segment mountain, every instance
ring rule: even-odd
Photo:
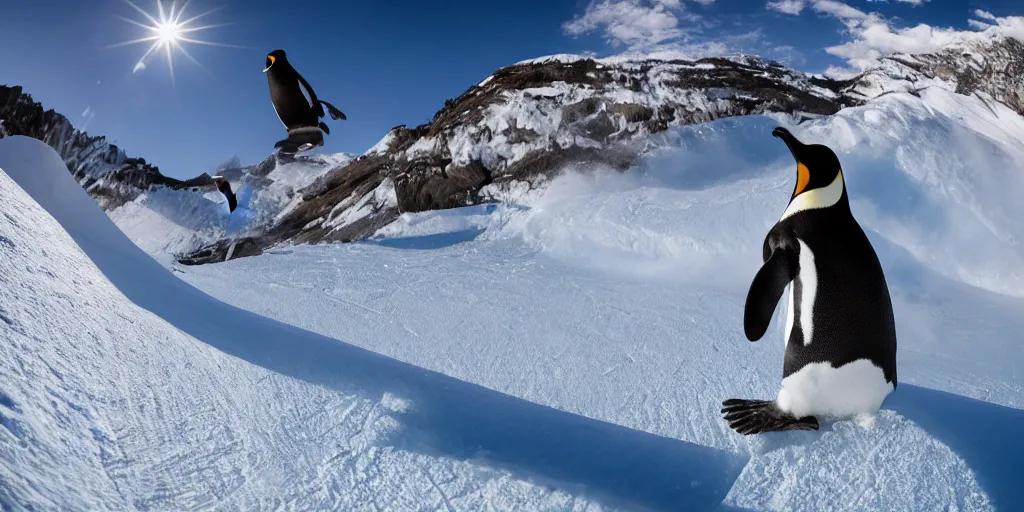
[[[189,180],[180,180],[162,175],[158,168],[142,158],[128,157],[125,151],[101,136],[91,136],[75,128],[67,118],[51,109],[46,110],[19,86],[0,86],[0,137],[22,135],[41,140],[57,151],[78,183],[141,245],[152,252],[173,255],[194,250],[204,245],[254,229],[260,231],[275,221],[275,216],[291,201],[296,189],[304,188],[317,177],[330,169],[348,163],[355,155],[342,154],[313,157],[283,158],[271,156],[256,165],[242,166],[233,161],[219,167],[213,172],[230,180],[241,207],[229,216],[226,200],[217,190],[213,177],[206,171]]]
[[[502,68],[456,98],[447,100],[431,121],[415,127],[397,126],[364,155],[331,155],[283,161],[273,155],[257,165],[219,172],[243,189],[241,210],[229,218],[224,207],[179,196],[158,206],[162,216],[187,229],[172,242],[152,241],[151,248],[170,253],[184,264],[198,264],[254,255],[275,247],[306,243],[345,242],[367,239],[405,213],[514,200],[519,193],[537,188],[568,166],[603,167],[625,170],[656,145],[651,136],[673,127],[754,114],[790,115],[799,122],[869,102],[893,92],[916,94],[932,86],[1005,104],[1019,113],[1024,111],[1024,45],[1010,37],[967,39],[936,53],[895,55],[882,59],[876,67],[848,80],[836,80],[788,69],[779,63],[748,55],[690,60],[627,55],[599,59],[573,55],[558,55],[526,61]],[[143,160],[126,158],[117,147],[74,130],[64,117],[42,108],[9,88],[1,115],[9,131],[39,138],[58,150],[77,179],[114,216],[134,218],[140,209],[129,203],[152,198],[152,190],[180,190],[188,185],[165,177]],[[172,204],[190,203],[187,221],[179,220]],[[135,240],[155,236],[147,233],[129,233]],[[199,184],[206,184],[209,176],[199,176]]]
[[[104,212],[67,170],[68,155],[27,136],[0,139],[0,428],[0,510],[191,509],[410,510],[833,510],[1012,510],[1019,507],[1024,458],[1024,222],[1024,119],[1016,101],[1014,43],[990,42],[886,60],[863,76],[838,82],[796,74],[846,107],[830,115],[762,113],[662,127],[639,120],[621,126],[608,105],[656,101],[617,96],[632,90],[607,83],[598,109],[563,128],[567,108],[594,88],[564,85],[571,93],[525,97],[519,89],[501,92],[476,123],[392,138],[355,162],[344,155],[266,164],[262,171],[235,165],[241,206],[230,216],[216,193],[156,185]],[[871,421],[823,420],[820,430],[745,437],[727,428],[719,409],[727,397],[770,399],[779,391],[788,303],[783,299],[764,339],[752,344],[743,335],[743,312],[750,281],[761,265],[764,236],[785,208],[798,176],[791,154],[770,132],[781,124],[802,140],[832,146],[842,163],[851,210],[876,250],[891,295],[898,338],[899,385]],[[365,174],[354,195],[325,186],[368,163],[401,154],[427,159],[442,149],[442,138],[455,169],[465,155],[483,168],[524,169],[521,180],[496,174],[452,201],[487,204],[401,214],[361,243],[304,244],[211,265],[159,264],[150,255],[184,254],[230,237],[258,239],[302,207],[305,193],[324,187],[309,203],[339,193],[337,218],[354,223],[399,207],[406,176]],[[519,161],[551,139],[586,157],[531,178]],[[560,56],[517,66],[567,70],[589,59]],[[605,114],[616,129],[637,129],[637,135],[581,131]],[[449,176],[439,171],[419,187],[436,200]],[[620,58],[592,62],[615,69],[652,59]],[[538,138],[508,141],[520,127]],[[682,102],[678,93],[657,100]]]
[[[204,263],[257,254],[271,247],[304,243],[345,242],[369,238],[404,212],[416,212],[512,199],[519,191],[534,189],[567,166],[603,166],[625,170],[653,144],[648,136],[675,126],[688,125],[729,117],[768,113],[789,114],[800,120],[831,114],[894,92],[918,93],[925,88],[938,87],[1007,104],[1017,112],[1024,112],[1024,45],[1014,38],[1001,38],[963,45],[932,54],[896,55],[883,59],[877,67],[849,80],[836,80],[805,74],[753,56],[683,60],[660,60],[629,56],[596,59],[564,54],[505,66],[442,107],[429,122],[411,129],[402,125],[391,130],[376,146],[346,166],[331,170],[302,193],[289,210],[262,235],[223,240],[180,259],[184,263]]]
[[[365,243],[303,245],[208,266],[159,265],[125,235],[125,207],[152,212],[153,198],[105,213],[86,195],[53,149],[26,136],[0,140],[0,398],[0,507],[7,510],[192,509],[407,510],[831,510],[839,503],[854,510],[1012,510],[1019,501],[1019,475],[1024,474],[1024,346],[1024,224],[1024,117],[998,101],[929,86],[913,94],[895,93],[800,123],[768,114],[734,117],[659,131],[627,173],[570,169],[507,205],[496,204],[405,214]],[[823,420],[821,430],[744,438],[727,427],[719,413],[722,399],[775,397],[784,360],[785,299],[762,342],[750,344],[743,335],[744,300],[762,259],[762,238],[784,209],[797,177],[792,157],[770,130],[781,124],[805,141],[826,141],[841,158],[853,210],[883,264],[897,325],[900,384],[871,423]]]

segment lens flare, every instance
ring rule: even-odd
[[[172,2],[169,9],[165,9],[162,0],[156,0],[156,13],[151,14],[129,0],[123,0],[133,9],[144,16],[145,20],[141,22],[122,16],[117,17],[146,31],[149,35],[109,46],[116,47],[144,43],[150,43],[149,47],[134,65],[133,74],[147,69],[146,59],[155,53],[165,53],[171,78],[174,81],[173,55],[177,51],[201,67],[199,63],[185,48],[183,43],[203,45],[241,48],[236,46],[194,39],[193,33],[227,25],[227,23],[207,25],[195,25],[196,21],[219,10],[219,7],[188,18],[184,16],[189,0],[185,1],[181,8],[177,9],[176,3]]]

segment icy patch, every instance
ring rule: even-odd
[[[393,132],[389,132],[383,138],[372,147],[366,151],[366,154],[379,155],[383,155],[387,153],[391,144],[395,138]]]
[[[327,228],[337,229],[351,224],[381,209],[397,206],[397,198],[393,181],[389,178],[385,178],[374,190],[358,199],[354,204],[348,206],[354,196],[348,198],[333,209],[327,221],[322,224]]]
[[[971,469],[957,454],[909,420],[892,411],[881,411],[874,426],[866,429],[849,421],[839,422],[820,432],[766,435],[752,440],[754,455],[734,485],[724,503],[743,509],[780,511],[787,510],[829,510],[840,502],[845,510],[994,510],[993,504],[978,483]]]

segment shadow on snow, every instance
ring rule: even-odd
[[[401,447],[431,454],[478,461],[511,471],[515,476],[594,498],[607,504],[661,510],[709,510],[718,507],[747,461],[745,456],[639,431],[542,406],[402,362],[222,303],[175,277],[130,241],[71,177],[57,154],[43,143],[23,136],[4,139],[8,151],[0,152],[0,167],[56,219],[104,274],[128,298],[188,334],[224,352],[273,371],[319,385],[380,400],[386,391],[412,402],[408,410],[395,414],[402,427],[391,441]]]

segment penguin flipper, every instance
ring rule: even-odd
[[[230,183],[226,179],[218,178],[216,182],[218,190],[226,197],[229,207],[229,212],[233,212],[237,207],[237,198],[231,189]]]
[[[330,133],[329,127],[324,123],[320,121],[319,126],[319,127],[324,133],[329,135]]]
[[[758,272],[752,282],[746,299],[744,315],[744,330],[748,340],[753,341],[759,340],[765,333],[769,325],[773,314],[785,288],[796,277],[798,269],[797,256],[792,250],[785,247],[777,247]]]
[[[813,416],[799,418],[778,408],[774,401],[733,399],[723,401],[721,412],[731,428],[743,435],[794,430],[818,430],[819,426],[818,420]]]
[[[327,107],[329,113],[332,119],[337,120],[347,120],[346,115],[341,111],[329,103],[323,100],[319,100],[319,104],[320,103]]]

